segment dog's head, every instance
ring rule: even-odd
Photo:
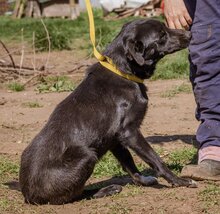
[[[156,63],[164,56],[187,47],[189,43],[191,36],[189,32],[182,30],[173,30],[166,27],[162,22],[155,20],[149,19],[151,20],[138,20],[125,24],[119,34],[112,43],[108,47],[104,54],[110,57],[119,69],[125,72],[134,74],[141,78],[148,78],[152,75],[155,68]]]

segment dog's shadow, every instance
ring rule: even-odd
[[[149,136],[145,138],[147,142],[151,144],[151,145],[160,144],[164,144],[173,143],[175,141],[180,140],[184,143],[190,145],[191,145],[197,149],[199,149],[199,143],[196,139],[196,136],[194,135],[165,135],[167,136],[161,135],[155,135],[153,136]],[[198,151],[197,153],[193,155],[192,159],[190,160],[189,164],[196,164],[198,161]],[[169,166],[170,169],[172,169],[172,166]],[[182,166],[181,169],[179,170],[182,170]]]
[[[172,143],[174,141],[180,140],[184,143],[189,144],[197,148],[199,148],[199,144],[196,139],[195,135],[155,135],[153,136],[149,136],[145,138],[147,142],[153,145],[154,144],[159,144],[164,143],[162,144]]]

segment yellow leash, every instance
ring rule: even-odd
[[[116,67],[110,58],[107,57],[100,54],[96,48],[95,35],[95,29],[93,13],[91,4],[90,0],[85,0],[88,14],[90,27],[90,37],[93,47],[93,49],[94,55],[101,64],[108,69],[113,72],[120,76],[121,76],[129,80],[140,83],[143,83],[144,80],[139,78],[138,77],[134,75],[126,74],[117,69]]]

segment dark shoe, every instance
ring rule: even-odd
[[[194,180],[200,181],[203,180],[208,180],[219,181],[220,179],[220,161],[210,160],[206,159],[208,160],[203,160],[202,162],[197,165],[187,165],[184,167],[183,168],[181,173],[181,177],[190,178]]]

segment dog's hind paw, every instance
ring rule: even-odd
[[[93,195],[93,198],[101,198],[107,196],[111,196],[115,194],[120,193],[122,190],[122,186],[120,185],[115,184],[108,186],[100,189],[97,193]]]

